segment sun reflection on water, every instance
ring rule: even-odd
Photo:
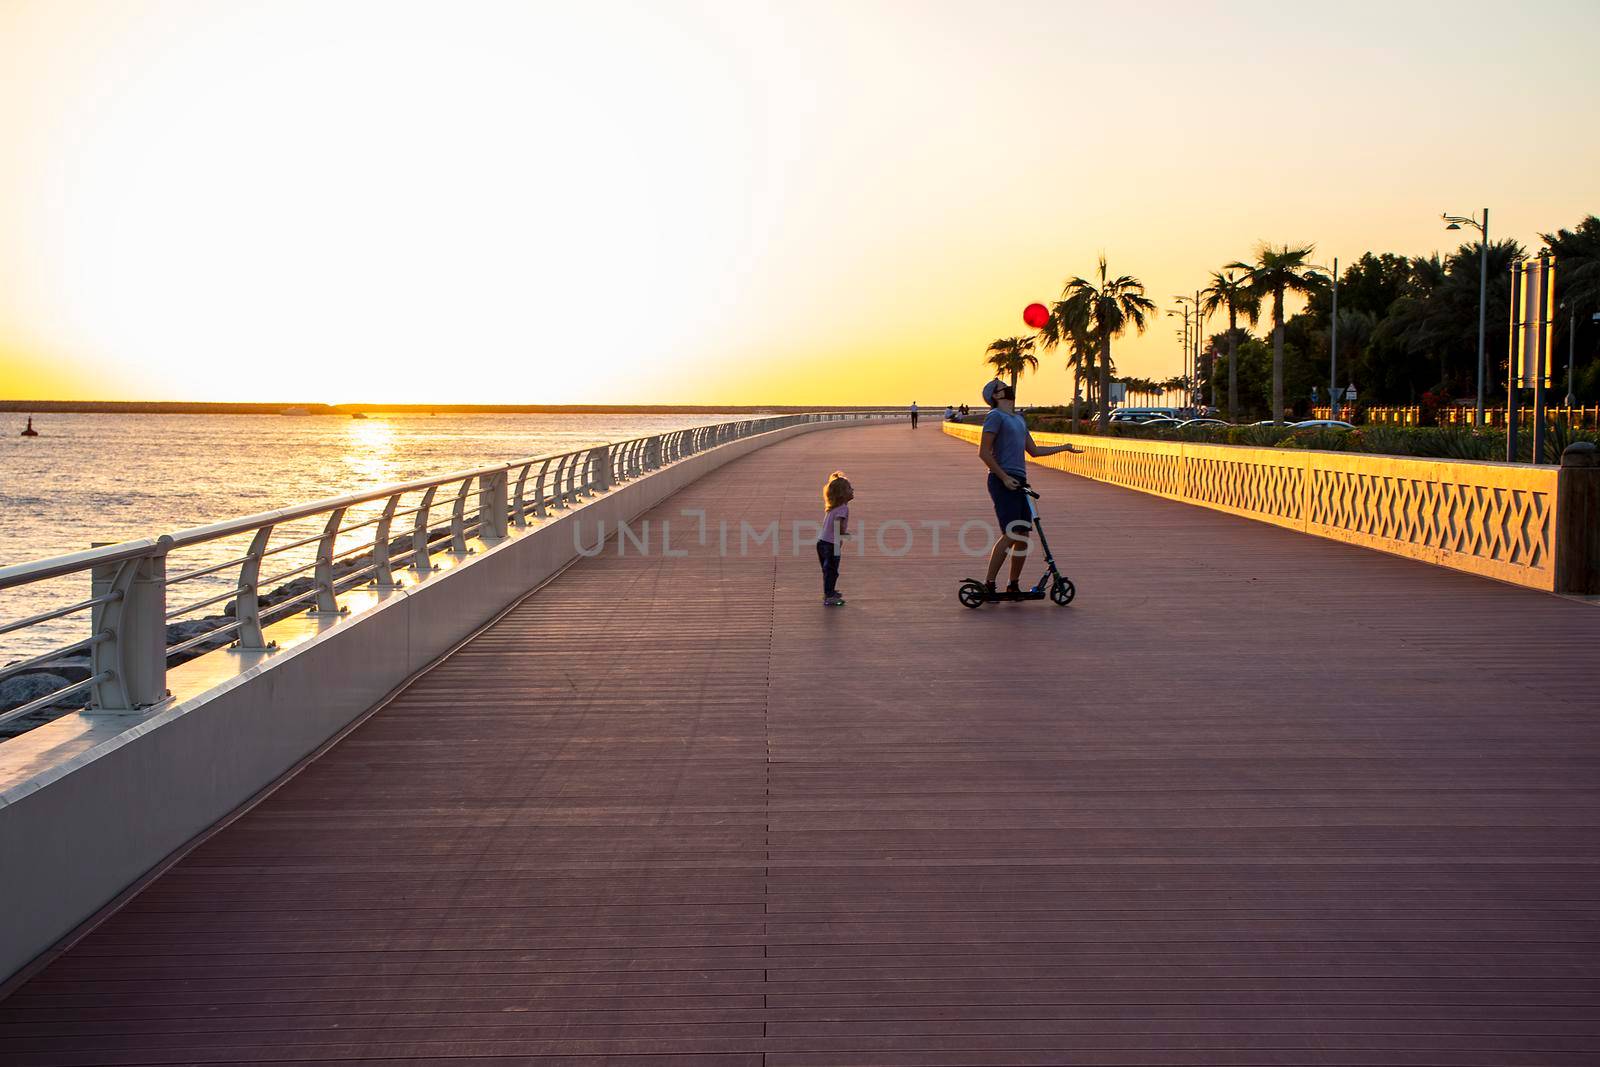
[[[354,487],[374,486],[397,481],[394,444],[395,432],[389,420],[368,418],[361,420],[350,420],[346,425],[346,446],[344,458],[348,473],[348,484]]]

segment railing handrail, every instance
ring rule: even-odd
[[[162,538],[142,538],[97,547],[68,554],[0,567],[0,589],[23,585],[126,560],[147,556],[160,549]]]

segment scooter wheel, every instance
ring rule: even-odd
[[[1075,587],[1071,581],[1063,577],[1052,584],[1050,592],[1051,599],[1059,606],[1066,606],[1075,598]]]
[[[967,581],[960,586],[958,592],[958,598],[961,604],[971,609],[977,609],[983,605],[986,598],[984,585],[975,581]]]

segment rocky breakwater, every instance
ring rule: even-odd
[[[86,651],[41,663],[0,681],[0,714],[91,677],[90,660]],[[0,725],[0,739],[19,735],[87,705],[90,691],[86,688],[62,695],[56,702]],[[166,628],[166,645],[170,648],[227,626],[236,620],[236,603],[229,601],[220,614],[169,623]],[[302,577],[283,585],[258,598],[264,623],[286,616],[281,612],[273,616],[268,609],[311,592],[315,583],[311,577]],[[229,630],[168,656],[167,664],[170,668],[231,644],[235,633]],[[336,588],[349,588],[349,578],[372,565],[371,552],[337,562],[332,570]],[[390,542],[391,558],[410,551],[411,535],[405,535]],[[430,547],[449,540],[449,531],[435,531],[429,538]]]

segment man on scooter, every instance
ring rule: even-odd
[[[1063,452],[1079,453],[1083,451],[1069,443],[1058,446],[1039,446],[1034,441],[1023,417],[1014,411],[1015,393],[1010,385],[996,377],[983,388],[982,395],[990,409],[983,423],[979,457],[989,469],[987,484],[1001,532],[991,551],[985,584],[986,594],[994,596],[997,576],[1007,553],[1011,553],[1010,574],[1006,595],[1020,595],[1020,577],[1028,549],[1031,530],[1030,511],[1022,486],[1026,479],[1025,456],[1043,457]]]

